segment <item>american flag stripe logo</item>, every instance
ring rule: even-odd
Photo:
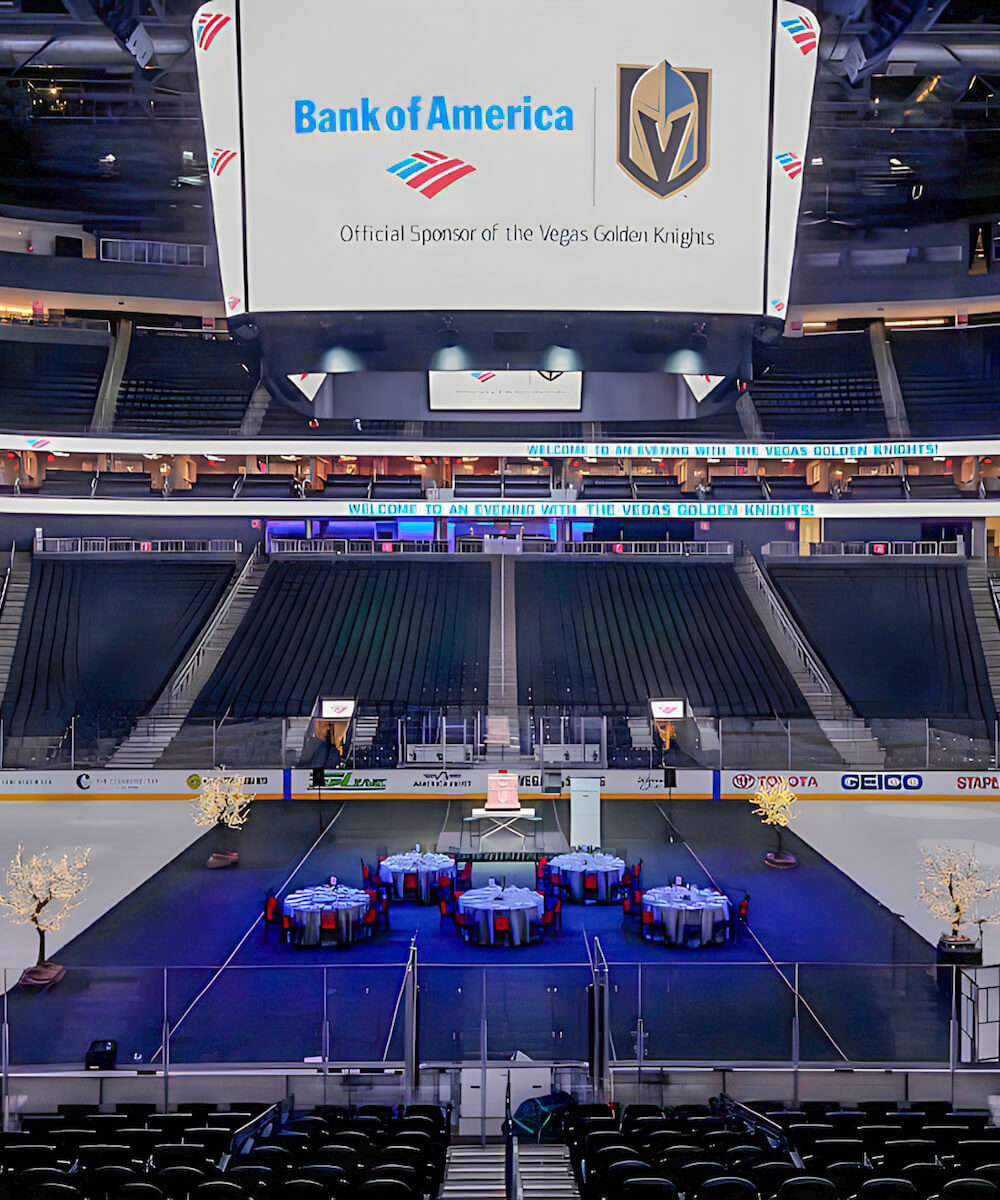
[[[795,155],[789,152],[783,152],[775,155],[775,159],[781,166],[790,179],[795,179],[802,171],[803,167],[802,160]]]
[[[472,375],[479,383],[484,383],[495,378],[497,373],[488,371],[486,372],[473,372]]]
[[[791,36],[803,55],[807,55],[816,48],[818,39],[816,26],[806,16],[798,16],[781,22],[782,26]]]
[[[439,152],[431,151],[422,151],[414,153],[387,168],[387,172],[403,180],[410,187],[421,192],[427,199],[433,197],[460,179],[476,170],[474,166],[457,158],[451,158]]]
[[[208,50],[217,35],[231,19],[229,16],[219,13],[205,12],[198,17],[198,29],[196,37],[196,42],[199,49]]]
[[[223,171],[236,156],[236,152],[230,149],[216,148],[211,155],[210,164],[210,168],[214,175],[219,176]]]

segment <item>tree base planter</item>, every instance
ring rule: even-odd
[[[24,970],[19,980],[19,985],[41,990],[47,988],[60,981],[66,973],[66,968],[51,961],[44,961]]]
[[[222,851],[220,852],[213,852],[209,857],[206,864],[208,869],[222,869],[234,866],[238,864],[239,858],[238,852],[232,851]]]
[[[947,935],[942,935],[939,939],[936,949],[936,960],[939,965],[955,965],[967,967],[973,967],[982,965],[982,948],[978,943],[966,937]]]
[[[794,855],[789,851],[782,851],[778,852],[770,851],[765,854],[764,859],[765,865],[777,869],[788,869],[797,867],[799,865]]]

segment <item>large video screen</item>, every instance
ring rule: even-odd
[[[785,315],[816,56],[817,19],[788,0],[718,0],[707,8],[687,0],[501,0],[437,0],[422,6],[402,0],[223,0],[203,6],[195,17],[195,43],[227,311],[486,310],[669,311]]]

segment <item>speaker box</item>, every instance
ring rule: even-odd
[[[311,774],[311,787],[314,789],[320,789],[324,786],[325,780],[325,768],[313,768]]]
[[[117,1041],[110,1040],[94,1040],[85,1054],[85,1070],[111,1070],[115,1068],[117,1056]]]
[[[666,766],[663,770],[664,779],[663,786],[665,790],[673,789],[677,787],[676,768]]]

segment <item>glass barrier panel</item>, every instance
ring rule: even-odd
[[[339,964],[325,968],[330,1060],[334,1062],[369,1061],[401,1061],[404,1056],[405,1032],[405,1000],[400,998],[405,976],[405,963],[358,966]]]
[[[940,971],[931,963],[891,965],[863,964],[801,964],[799,968],[800,1020],[800,1060],[806,1062],[843,1061],[841,1053],[850,1061],[885,1063],[926,1062],[946,1063],[949,1058],[949,1021],[951,1005],[951,968]]]
[[[19,969],[7,969],[6,976],[11,1065],[63,1064],[82,1069],[86,1051],[93,1040],[112,1039],[118,1043],[118,1065],[156,1062],[162,1039],[164,973],[161,968],[94,967],[65,964],[64,974],[48,983],[24,983]]]
[[[502,966],[486,967],[486,1009],[488,1058],[508,1059],[520,1052],[535,1060],[586,1060],[588,1056],[588,986],[592,980],[591,967],[560,964],[539,965],[526,967]]]
[[[299,1062],[322,1055],[323,969],[316,967],[253,967],[231,966],[223,968],[171,968],[168,972],[167,1004],[171,1024],[170,1053],[171,1063],[246,1062]]]
[[[641,1014],[646,1032],[646,1058],[654,1060],[731,1062],[750,1061],[790,1061],[792,1048],[793,989],[769,963],[665,964],[643,962],[641,974]]]
[[[475,1060],[481,1058],[481,1022],[484,1006],[485,973],[483,967],[471,964],[467,966],[436,965],[419,967],[418,1048],[421,1061],[452,1061]]]
[[[640,982],[641,968],[639,964],[620,964],[612,962],[609,966],[609,997],[611,1048],[611,1061],[634,1060],[638,1057],[637,1051],[638,1025],[640,1013]],[[648,1053],[649,1035],[646,1031],[644,1053]]]

